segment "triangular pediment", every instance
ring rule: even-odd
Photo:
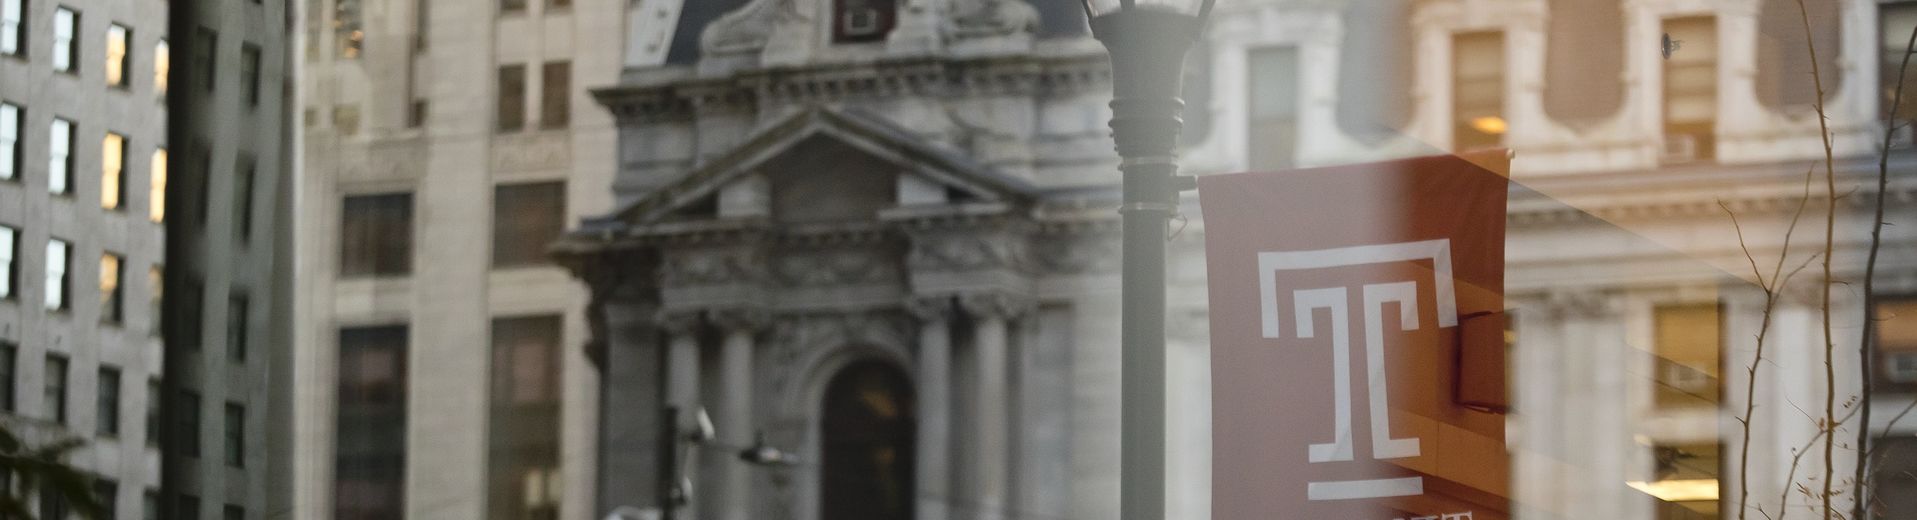
[[[1030,201],[1038,191],[1030,182],[1003,174],[956,151],[921,139],[908,130],[876,116],[854,111],[812,108],[766,126],[732,150],[699,165],[674,180],[618,210],[619,220],[641,225],[712,212],[726,188],[742,182],[762,182],[772,205],[798,197],[828,206],[835,204],[826,194],[858,197],[857,203],[893,206],[950,204],[975,202],[1017,205]],[[909,193],[930,194],[913,198]]]

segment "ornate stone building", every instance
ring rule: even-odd
[[[684,472],[693,484],[689,511],[698,518],[996,518],[1112,515],[1116,506],[1117,244],[1111,184],[1116,163],[1106,129],[1109,78],[1102,48],[1087,37],[1077,4],[1009,1],[907,2],[757,1],[650,5],[678,15],[677,35],[634,34],[672,44],[656,67],[628,65],[620,84],[595,93],[619,120],[621,150],[615,213],[585,223],[558,246],[593,289],[602,321],[592,355],[603,369],[598,488],[601,511],[651,504],[657,489],[658,402],[678,406],[683,436],[702,407],[716,428],[717,438],[685,454]],[[733,454],[759,440],[797,457],[790,465],[753,466]]]

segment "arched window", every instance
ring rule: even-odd
[[[829,383],[823,405],[822,518],[837,520],[908,520],[913,517],[915,494],[913,478],[915,415],[910,381],[893,366],[878,361],[862,361],[846,367]]]
[[[896,24],[897,0],[833,0],[833,43],[855,43],[883,41]]]

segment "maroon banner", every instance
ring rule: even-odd
[[[1245,173],[1198,178],[1206,229],[1211,317],[1213,401],[1213,518],[1220,520],[1316,519],[1337,520],[1503,520],[1509,518],[1508,461],[1503,432],[1503,262],[1508,160],[1499,151],[1272,173]]]

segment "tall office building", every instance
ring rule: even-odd
[[[301,518],[584,518],[589,494],[595,382],[582,352],[584,291],[546,256],[545,248],[576,215],[601,213],[612,204],[608,185],[615,162],[610,116],[592,108],[587,87],[612,83],[618,71],[623,3],[605,0],[502,0],[486,2],[322,0],[306,3],[300,109],[303,116],[303,174],[299,185],[297,351],[294,516]]]
[[[159,487],[160,463],[151,426],[153,389],[163,367],[157,308],[169,218],[164,195],[168,179],[165,93],[168,81],[168,2],[147,0],[0,0],[0,418],[35,444],[71,437],[86,440],[70,462],[99,478],[96,490],[119,518],[137,518]],[[62,500],[44,499],[35,504],[43,515],[66,508]]]
[[[290,365],[291,216],[293,183],[289,33],[293,3],[281,0],[171,1],[171,42],[184,52],[173,68],[167,94],[172,117],[167,133],[169,167],[166,270],[154,273],[164,279],[166,338],[161,408],[161,517],[190,520],[280,517],[286,509],[290,419],[286,411]]]

